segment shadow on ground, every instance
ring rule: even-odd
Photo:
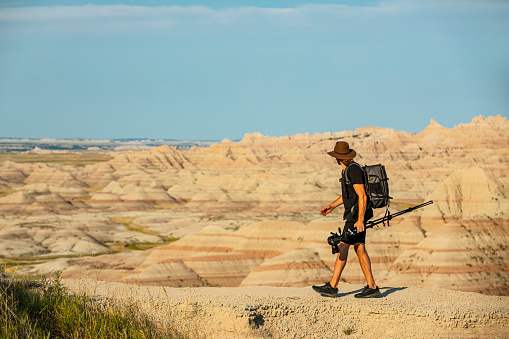
[[[397,288],[389,287],[381,287],[383,288],[379,288],[381,293],[377,298],[387,297],[389,295],[396,292],[406,289],[408,287],[395,287]],[[338,293],[337,297],[344,297],[350,295],[359,293],[363,291],[363,288],[349,292],[343,293]]]

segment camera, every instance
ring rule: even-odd
[[[327,239],[328,244],[332,247],[332,254],[338,253],[340,251],[338,246],[341,241],[342,241],[342,237],[336,233],[331,232],[331,237],[330,235]]]
[[[353,236],[356,234],[357,230],[355,227],[353,228],[347,229],[343,231],[342,233],[340,228],[338,228],[339,235],[338,233],[329,232],[332,234],[327,239],[328,244],[332,247],[332,254],[334,254],[340,252],[339,248],[339,244],[340,242],[344,242],[348,237],[349,236]]]

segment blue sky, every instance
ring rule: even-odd
[[[447,127],[470,122],[474,116],[509,115],[509,2],[496,0],[478,1],[459,0],[317,1],[90,1],[14,1],[0,1],[0,137],[67,138],[101,138],[239,139],[246,133],[256,132],[275,136],[352,130],[365,126],[387,127],[410,132],[420,132],[433,120]]]

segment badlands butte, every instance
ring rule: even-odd
[[[394,219],[389,226],[368,230],[367,243],[377,284],[383,287],[443,289],[503,296],[509,295],[509,121],[502,116],[484,118],[480,116],[448,130],[433,121],[419,134],[384,128],[366,127],[351,131],[278,137],[248,134],[238,143],[227,140],[204,147],[195,146],[186,150],[165,146],[139,151],[103,151],[96,149],[68,155],[83,156],[100,155],[100,160],[75,165],[45,160],[38,154],[39,162],[33,162],[27,154],[4,153],[0,167],[0,257],[9,275],[37,275],[60,271],[65,279],[92,279],[114,283],[176,287],[305,287],[330,279],[335,258],[326,242],[329,233],[343,225],[341,207],[324,218],[319,214],[320,208],[336,199],[341,190],[339,182],[340,168],[327,153],[338,139],[348,141],[357,152],[360,165],[383,163],[388,173],[393,213],[431,199],[435,204]],[[345,283],[361,285],[365,280],[352,252],[342,278]]]

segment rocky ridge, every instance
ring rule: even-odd
[[[362,285],[339,284],[337,298],[321,297],[310,288],[282,287],[198,288],[170,288],[137,286],[118,283],[106,283],[93,280],[67,280],[65,284],[78,293],[88,292],[92,299],[106,306],[110,303],[134,304],[156,320],[199,338],[340,338],[344,337],[357,338],[373,337],[384,338],[478,338],[482,337],[503,338],[509,336],[509,297],[487,296],[475,293],[400,287],[383,287],[381,297],[374,299],[358,299],[352,296],[362,290]]]

